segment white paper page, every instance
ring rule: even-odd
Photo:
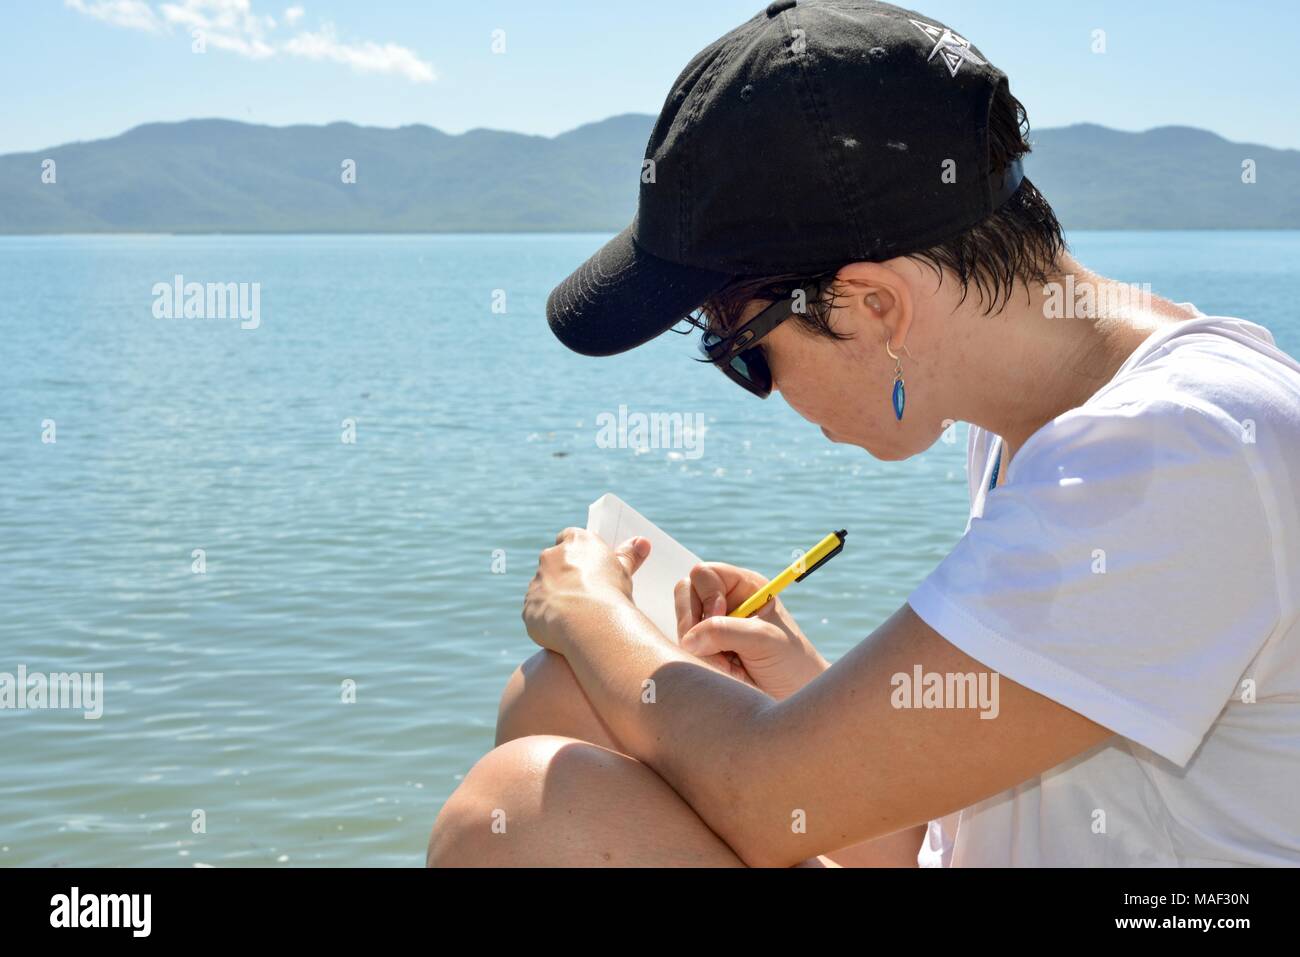
[[[614,494],[606,493],[589,507],[587,528],[612,547],[616,547],[632,537],[644,537],[652,543],[650,555],[633,577],[633,600],[637,607],[671,640],[676,641],[676,616],[673,593],[676,582],[688,576],[690,569],[701,560]]]

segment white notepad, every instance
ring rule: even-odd
[[[606,493],[589,507],[587,528],[612,547],[616,547],[632,537],[644,537],[652,543],[650,555],[633,577],[633,600],[637,607],[671,640],[677,641],[676,616],[673,592],[676,582],[688,576],[691,568],[700,562],[699,558],[614,494]]]

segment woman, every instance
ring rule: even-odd
[[[523,610],[529,636],[543,649],[516,672],[501,702],[496,748],[477,764],[439,814],[429,846],[430,865],[694,864],[719,866],[1300,864],[1300,829],[1292,798],[1300,787],[1300,368],[1260,325],[1150,296],[1091,272],[1066,252],[1052,210],[1022,173],[1024,114],[1000,74],[959,34],[882,4],[800,5],[784,0],[703,51],[678,78],[646,152],[657,177],[642,186],[637,220],[554,292],[547,311],[553,329],[570,348],[601,355],[636,346],[695,308],[706,356],[749,392],[780,395],[829,438],[895,461],[927,449],[953,421],[970,422],[971,515],[964,538],[891,617],[842,659],[828,666],[776,599],[751,620],[725,616],[765,581],[753,571],[706,563],[676,588],[680,644],[659,633],[631,602],[631,581],[647,543],[633,540],[614,550],[583,530],[565,529],[542,555]],[[938,178],[951,156],[961,172],[951,184]],[[762,104],[737,119],[738,102]]]

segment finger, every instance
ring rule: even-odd
[[[682,637],[680,644],[683,649],[698,656],[703,656],[732,650],[740,655],[742,659],[758,657],[784,639],[784,633],[774,625],[760,619],[748,618],[714,617],[703,620]]]
[[[774,595],[749,617],[766,620],[776,626],[780,626],[783,607],[781,604],[779,596]]]
[[[677,629],[678,640],[695,625],[699,620],[698,604],[694,599],[693,589],[689,578],[683,578],[674,585],[674,604],[676,613]]]
[[[723,584],[729,607],[738,605],[759,589],[768,583],[768,579],[760,573],[726,563],[714,562],[701,563],[716,573]]]
[[[615,554],[629,576],[633,575],[641,566],[650,554],[651,544],[648,539],[641,537],[635,537],[626,541],[615,550]]]
[[[697,594],[700,605],[700,618],[718,615],[725,615],[727,611],[727,590],[724,582],[716,570],[708,564],[698,564],[691,569],[690,576],[693,591]]]

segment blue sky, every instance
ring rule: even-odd
[[[144,122],[216,116],[277,125],[345,120],[384,127],[422,122],[450,132],[485,127],[550,135],[621,112],[657,112],[676,74],[697,50],[765,6],[757,0],[460,0],[291,0],[23,0],[6,4],[0,40],[0,154],[111,136]],[[1200,126],[1235,140],[1300,149],[1300,88],[1293,45],[1300,32],[1300,5],[1293,0],[1270,2],[1051,2],[1023,0],[916,0],[914,7],[969,38],[1009,75],[1036,128],[1088,121],[1131,131],[1172,124]],[[193,54],[191,29],[203,24],[207,53]],[[1090,51],[1095,29],[1105,30],[1106,53]],[[493,53],[493,30],[504,31],[505,53]]]

